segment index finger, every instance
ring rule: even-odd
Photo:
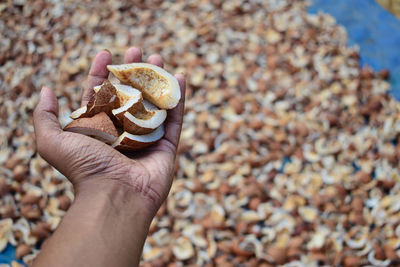
[[[81,101],[81,107],[87,104],[94,93],[93,88],[94,87],[103,83],[104,80],[108,77],[109,73],[106,66],[111,64],[112,60],[111,53],[105,50],[98,53],[94,59],[90,69],[87,82],[85,88],[83,89]]]

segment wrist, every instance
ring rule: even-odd
[[[93,213],[97,212],[99,216],[105,216],[107,213],[120,216],[124,216],[127,220],[134,218],[138,218],[142,221],[143,225],[150,225],[151,221],[155,215],[156,211],[151,206],[148,199],[145,198],[133,190],[128,186],[123,185],[119,180],[107,178],[94,177],[73,186],[74,187],[75,193],[75,199],[73,205],[89,209]]]
[[[126,202],[132,203],[131,198],[135,199],[134,203],[140,202],[139,206],[143,209],[143,212],[149,213],[152,218],[156,213],[159,208],[166,197],[163,193],[162,187],[164,186],[163,183],[157,182],[156,178],[154,182],[149,172],[145,170],[141,164],[135,164],[132,162],[122,162],[106,172],[102,171],[93,171],[90,175],[81,173],[69,178],[73,183],[76,197],[92,196],[96,196],[100,193],[103,195],[109,195],[111,200],[117,196]]]
[[[75,200],[52,237],[44,246],[45,253],[36,260],[38,266],[113,266],[118,258],[118,266],[138,266],[142,250],[153,215],[142,203],[143,198],[120,186],[94,179],[92,183],[76,185],[76,193]]]

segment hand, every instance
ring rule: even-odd
[[[89,194],[106,190],[123,190],[130,194],[138,195],[145,210],[149,211],[150,216],[153,216],[167,196],[171,185],[177,147],[181,130],[184,107],[185,83],[183,74],[176,74],[181,90],[181,99],[177,107],[169,111],[165,125],[166,133],[162,140],[152,146],[134,153],[122,154],[110,146],[87,136],[62,130],[58,121],[58,103],[54,94],[49,88],[45,87],[42,90],[39,103],[34,112],[34,125],[38,150],[41,156],[62,173],[73,183],[76,195]],[[87,84],[82,95],[82,105],[86,105],[90,98],[94,94],[93,87],[102,84],[109,74],[106,66],[112,63],[110,52],[102,51],[95,57],[90,70]],[[132,47],[125,52],[124,63],[141,62],[143,57],[140,49]],[[159,55],[151,55],[147,62],[162,67],[163,61]]]
[[[58,121],[58,103],[54,94],[49,88],[45,87],[41,90],[40,100],[34,112],[34,124],[37,148],[42,157],[67,177],[73,184],[75,192],[74,202],[51,238],[44,243],[33,266],[100,266],[135,266],[139,264],[142,248],[145,241],[150,223],[156,212],[168,194],[171,184],[177,147],[181,130],[184,106],[185,84],[183,75],[176,75],[181,89],[182,97],[177,107],[169,111],[165,125],[165,136],[154,145],[134,153],[122,154],[110,146],[87,136],[62,130]],[[82,94],[82,105],[85,105],[94,93],[93,87],[102,84],[109,74],[106,68],[112,62],[110,53],[103,51],[96,56],[89,72],[88,83]],[[142,58],[141,51],[133,47],[126,51],[123,63],[140,62]],[[162,59],[157,54],[149,57],[148,62],[163,67]]]

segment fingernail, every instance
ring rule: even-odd
[[[103,49],[103,51],[105,51],[109,53],[111,55],[112,54],[110,50],[108,49]]]
[[[134,46],[134,48],[138,49],[140,51],[140,55],[143,57],[144,54],[142,49],[143,48]]]

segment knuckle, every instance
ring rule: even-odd
[[[36,135],[36,148],[40,155],[44,157],[46,157],[49,152],[53,146],[53,144],[54,134],[51,132],[47,132],[45,133]]]
[[[40,102],[38,103],[37,104],[34,109],[33,113],[34,117],[36,115],[37,116],[40,111]]]
[[[39,121],[43,120],[44,118],[45,120],[45,115],[46,115],[44,111],[42,109],[41,110],[39,106],[37,106],[34,111],[33,114],[34,120]]]

